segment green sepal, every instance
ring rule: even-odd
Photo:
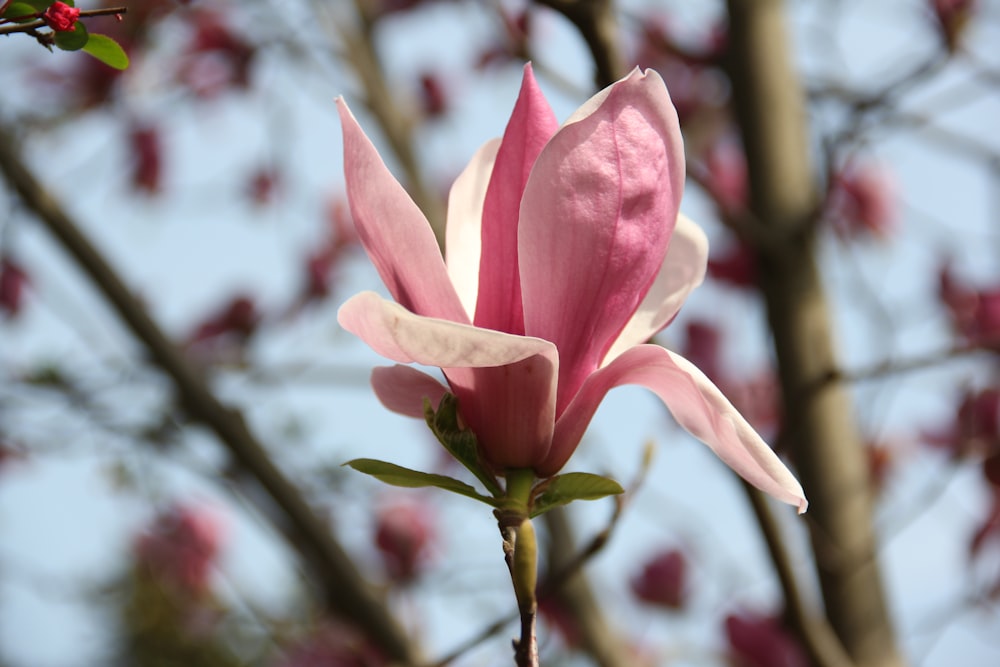
[[[533,518],[555,507],[567,504],[575,500],[594,500],[624,493],[623,487],[615,480],[605,477],[588,473],[568,473],[552,477],[536,486],[533,492],[535,496],[531,508],[530,516]]]
[[[101,62],[115,69],[122,70],[126,69],[129,65],[129,57],[121,46],[112,38],[102,34],[91,33],[87,42],[83,47],[84,51]]]
[[[424,415],[428,426],[438,440],[450,454],[471,472],[486,488],[495,497],[502,497],[504,493],[495,477],[482,462],[476,437],[471,430],[461,428],[458,423],[457,397],[447,392],[442,398],[436,412],[428,399],[424,398]]]
[[[89,34],[86,27],[83,22],[77,20],[72,31],[58,31],[53,33],[55,46],[64,51],[76,51],[85,47],[89,39]]]
[[[495,507],[499,503],[494,499],[480,494],[471,486],[461,481],[445,476],[417,471],[386,462],[363,458],[350,461],[342,465],[348,466],[357,471],[370,475],[383,482],[394,486],[412,488],[435,487],[474,499]]]

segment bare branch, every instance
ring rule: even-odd
[[[410,664],[417,663],[417,650],[384,605],[367,586],[347,554],[329,531],[326,524],[307,503],[294,485],[274,464],[264,447],[249,430],[242,413],[218,400],[201,375],[197,373],[149,316],[142,305],[60,205],[41,185],[20,159],[9,130],[0,127],[0,168],[25,205],[53,235],[82,268],[146,349],[151,361],[169,377],[180,401],[191,417],[212,430],[242,468],[260,484],[280,510],[287,524],[280,527],[310,566],[322,589],[327,607],[356,624],[393,659]]]
[[[565,16],[577,29],[587,44],[595,64],[594,80],[596,89],[602,89],[619,79],[624,73],[624,60],[620,50],[613,3],[609,0],[537,0],[537,4],[549,7]]]

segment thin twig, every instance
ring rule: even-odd
[[[904,360],[896,361],[888,360],[868,367],[855,370],[832,369],[817,379],[807,390],[816,392],[833,383],[855,383],[880,379],[889,376],[913,372],[939,365],[948,361],[978,353],[995,354],[1000,350],[1000,340],[987,340],[974,343],[964,343],[936,352]]]
[[[813,613],[806,607],[779,527],[764,494],[741,479],[742,485],[748,497],[765,541],[785,598],[785,614],[802,640],[813,662],[819,667],[852,667],[853,663],[825,619]]]
[[[47,25],[44,19],[38,19],[25,23],[6,25],[0,25],[0,35],[5,35],[23,32],[30,33],[37,29]],[[119,15],[123,14],[127,12],[127,7],[120,7],[86,10],[80,10],[79,19],[83,19],[98,16]]]
[[[613,3],[609,0],[536,0],[537,4],[549,7],[565,16],[577,29],[587,44],[595,64],[594,82],[597,89],[601,89],[610,85],[624,74],[624,61],[619,44],[617,25]]]
[[[617,525],[626,502],[616,497],[614,511],[605,527],[591,538],[586,545],[560,567],[556,569],[538,584],[538,598],[541,599],[558,591],[572,575],[576,573],[601,551],[608,542],[615,526]],[[444,667],[488,639],[498,634],[519,618],[519,613],[515,611],[497,619],[454,649],[445,656],[424,667]],[[624,495],[630,497],[645,478],[645,467]]]

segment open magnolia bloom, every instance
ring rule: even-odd
[[[560,127],[527,65],[518,99],[503,138],[483,146],[451,188],[447,219],[447,262],[441,255],[429,223],[389,171],[343,101],[337,101],[343,125],[347,195],[359,236],[395,302],[368,291],[355,295],[341,307],[337,320],[380,354],[397,362],[441,367],[449,385],[406,365],[375,369],[371,380],[378,397],[391,410],[422,418],[424,398],[436,405],[447,391],[456,395],[462,421],[477,437],[482,457],[495,471],[530,467],[540,478],[555,475],[573,454],[601,400],[610,389],[625,384],[643,385],[660,397],[678,422],[753,485],[804,512],[807,503],[796,479],[710,380],[687,360],[661,347],[644,343],[672,320],[689,292],[704,279],[708,241],[699,227],[678,213],[686,169],[676,113],[662,79],[654,71],[635,71],[590,99]]]

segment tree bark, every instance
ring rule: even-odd
[[[814,171],[810,162],[803,91],[791,68],[784,22],[785,5],[777,0],[729,0],[730,32],[730,69],[736,113],[748,159],[752,211],[759,229],[747,239],[757,252],[759,279],[773,336],[782,390],[786,440],[810,503],[809,520],[812,544],[827,617],[851,658],[861,667],[894,667],[902,664],[895,641],[876,556],[869,477],[864,447],[852,414],[851,399],[843,383],[823,382],[838,366],[828,306],[817,263],[814,231],[817,207]]]

